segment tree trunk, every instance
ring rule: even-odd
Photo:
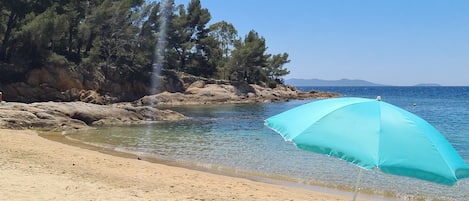
[[[91,33],[88,39],[84,54],[86,55],[84,56],[88,56],[90,49],[91,51],[93,41],[95,37],[95,33]]]
[[[75,28],[71,25],[69,25],[69,30],[68,45],[68,55],[69,57],[72,53],[73,43],[73,28]]]
[[[11,31],[12,31],[17,20],[17,14],[13,12],[11,12],[8,20],[6,29],[4,35],[4,39],[3,37],[2,43],[0,47],[0,60],[5,61],[9,60],[8,59],[7,57],[7,53],[8,43],[11,35]]]

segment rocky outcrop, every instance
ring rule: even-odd
[[[57,131],[75,129],[84,129],[90,126],[117,125],[130,125],[154,123],[160,121],[173,121],[185,119],[183,115],[174,111],[157,109],[152,107],[142,106],[137,107],[125,104],[100,105],[81,102],[41,102],[28,104],[22,103],[4,102],[0,104],[0,127],[14,129],[29,129],[52,130]]]
[[[156,108],[160,106],[235,103],[273,102],[295,99],[322,98],[339,96],[338,94],[326,92],[301,92],[290,86],[279,85],[273,88],[242,82],[209,79],[182,74],[174,71],[163,71],[161,76],[156,76],[156,82],[146,81],[151,75],[120,75],[118,70],[107,72],[99,68],[83,68],[79,71],[72,68],[48,67],[31,69],[23,68],[16,68],[2,64],[0,68],[0,89],[3,93],[3,98],[6,102],[0,104],[0,128],[24,129],[28,128],[52,130],[82,129],[90,126],[144,124],[160,121],[180,120],[186,118],[182,115],[169,110],[161,110]],[[145,95],[151,93],[156,93],[156,95]],[[26,103],[16,103],[11,101],[17,101]]]
[[[255,84],[237,83],[212,83],[205,81],[199,80],[194,82],[186,89],[184,93],[173,93],[165,92],[150,96],[146,96],[132,103],[136,106],[143,106],[147,105],[160,106],[188,105],[207,104],[236,103],[272,102],[286,101],[294,99],[326,98],[339,96],[339,94],[327,92],[311,91],[313,92],[301,92],[290,86],[279,86],[275,88],[265,88]]]
[[[100,104],[106,104],[127,101],[133,101],[153,92],[160,92],[164,91],[173,92],[181,92],[185,90],[184,85],[178,77],[177,73],[173,71],[162,71],[162,75],[154,77],[158,85],[156,90],[152,90],[151,77],[151,73],[135,72],[132,74],[123,75],[119,69],[108,68],[104,68],[97,66],[82,66],[78,67],[71,65],[67,67],[51,65],[37,68],[30,68],[22,66],[15,66],[7,64],[0,64],[0,89],[4,94],[4,100],[18,102],[30,103],[34,102],[55,101],[67,101],[65,102],[78,101]]]
[[[68,102],[78,101],[97,104],[106,104],[122,102],[134,102],[138,105],[172,105],[221,103],[230,102],[234,103],[251,102],[262,102],[281,101],[293,99],[324,97],[336,96],[337,94],[319,92],[309,93],[299,92],[293,87],[280,85],[274,88],[240,82],[236,82],[224,80],[216,80],[193,76],[169,70],[163,70],[160,76],[155,76],[155,82],[150,81],[151,73],[133,72],[136,74],[121,74],[119,70],[111,67],[105,68],[97,66],[63,67],[48,66],[30,69],[25,67],[0,64],[0,89],[3,93],[3,100],[29,103],[49,101]],[[158,95],[147,96],[154,93]]]

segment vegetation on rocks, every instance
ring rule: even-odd
[[[6,102],[0,102],[0,128],[61,130],[86,128],[90,126],[139,124],[152,122],[185,119],[183,115],[172,111],[159,109],[154,107],[173,105],[262,102],[282,101],[301,98],[331,97],[337,94],[317,92],[305,93],[283,84],[282,77],[290,72],[283,66],[290,61],[287,53],[269,54],[266,40],[253,29],[242,38],[233,25],[226,21],[212,22],[209,10],[202,7],[200,0],[192,0],[186,5],[175,5],[174,0],[165,1],[125,0],[43,0],[39,1],[23,0],[1,0],[0,5],[0,89]],[[157,44],[165,44],[160,51],[156,51]],[[160,74],[153,74],[156,69]]]
[[[6,0],[0,2],[0,90],[5,91],[5,99],[26,102],[53,100],[69,101],[80,100],[80,94],[95,91],[109,101],[125,101],[134,100],[150,93],[152,65],[155,61],[154,50],[161,32],[160,27],[162,20],[167,20],[167,35],[161,70],[168,72],[184,73],[208,79],[214,79],[265,85],[271,88],[283,82],[282,77],[290,73],[283,65],[289,62],[287,53],[269,54],[266,40],[253,29],[241,38],[234,26],[226,21],[212,22],[209,10],[202,7],[200,0],[192,0],[186,5],[175,5],[174,0],[169,0],[169,6],[165,8],[163,3],[158,1],[130,0],[86,0],[82,1],[66,0],[57,1],[53,0],[34,1],[26,0]],[[183,92],[182,89],[176,89],[170,84],[158,91]],[[162,80],[174,80],[163,75]],[[161,18],[168,11],[168,19]]]

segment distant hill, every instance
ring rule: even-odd
[[[421,83],[423,84],[418,84],[413,86],[427,87],[431,87],[442,86],[440,84],[432,83]]]
[[[293,79],[289,79],[285,80],[285,83],[289,85],[298,86],[384,86],[386,85],[378,84],[374,83],[363,80],[359,80],[355,79],[353,80],[349,79],[333,80],[309,79],[301,79],[291,78]]]

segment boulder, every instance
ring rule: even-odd
[[[140,106],[136,107],[129,104],[124,104],[102,105],[80,102],[41,102],[29,104],[23,103],[8,102],[0,104],[0,128],[21,129],[29,129],[52,130],[57,131],[64,130],[89,128],[89,126],[116,125],[127,125],[146,124],[161,121],[173,121],[185,119],[182,114],[168,110],[162,110],[146,106]]]
[[[79,100],[83,102],[96,104],[100,104],[102,105],[106,103],[106,102],[103,96],[102,96],[97,92],[93,90],[81,90],[79,93]]]
[[[154,95],[142,97],[141,99],[133,102],[133,105],[138,106],[143,106],[147,105],[156,106],[166,106],[187,105],[208,104],[235,103],[271,102],[286,101],[294,99],[302,99],[323,98],[339,96],[339,94],[327,92],[315,92],[313,93],[297,91],[294,87],[280,85],[275,88],[266,88],[258,85],[242,83],[230,84],[209,84],[205,82],[200,82],[198,81],[191,84],[188,88],[185,93],[175,93],[165,92]]]

